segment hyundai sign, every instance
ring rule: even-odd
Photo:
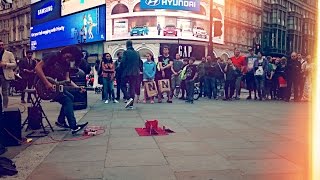
[[[100,7],[67,16],[51,21],[31,27],[31,36],[30,34],[31,48],[33,50],[39,50],[52,48],[71,45],[77,44],[82,41],[87,43],[101,41],[105,41],[106,27],[106,7],[101,5]]]
[[[140,8],[143,9],[168,9],[177,10],[196,11],[200,11],[200,0],[141,0],[140,3]]]
[[[31,5],[31,24],[32,26],[56,19],[60,18],[61,10],[61,1],[57,0],[44,0],[42,1]]]

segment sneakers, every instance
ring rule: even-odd
[[[113,102],[114,103],[119,103],[118,100],[114,99]]]
[[[78,132],[88,125],[88,122],[87,122],[83,124],[78,124],[75,129],[72,129],[72,134],[74,134]]]
[[[61,128],[66,128],[64,129],[69,128],[71,128],[65,123],[55,122],[55,125]]]
[[[105,104],[108,104],[109,102],[109,100],[107,100],[106,99]]]
[[[133,100],[134,102],[133,98],[130,98],[127,102],[125,108],[129,108],[128,107],[133,105]]]

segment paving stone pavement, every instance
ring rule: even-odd
[[[135,110],[125,110],[123,102],[116,104],[105,104],[99,100],[99,95],[89,94],[90,99],[93,99],[90,110],[79,121],[89,121],[90,125],[97,125],[106,126],[107,130],[103,135],[82,141],[68,142],[62,142],[54,146],[49,153],[42,156],[41,163],[26,176],[28,180],[63,180],[67,179],[84,180],[94,179],[107,180],[239,180],[306,180],[305,176],[307,164],[307,132],[309,114],[308,103],[263,102],[242,100],[229,102],[201,99],[193,104],[186,104],[182,101],[176,99],[173,104],[137,104]],[[163,125],[177,132],[166,136],[139,137],[135,131],[134,127],[143,127],[146,119],[158,119],[161,127]],[[73,137],[67,133],[60,135],[67,138]]]

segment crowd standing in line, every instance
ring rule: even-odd
[[[184,100],[188,103],[193,103],[193,93],[195,82],[199,83],[200,93],[200,97],[205,97],[209,99],[223,99],[224,101],[239,100],[241,93],[241,89],[247,89],[249,93],[246,100],[281,100],[289,102],[293,92],[293,101],[306,101],[310,100],[311,72],[312,67],[310,55],[303,57],[300,53],[292,52],[290,58],[282,57],[283,58],[266,56],[259,52],[255,54],[253,49],[249,49],[249,55],[245,56],[241,54],[239,49],[234,49],[234,55],[225,61],[218,57],[207,56],[202,58],[200,63],[196,66],[194,57],[182,59],[180,55],[176,54],[174,58],[169,55],[169,46],[164,46],[161,54],[156,63],[152,54],[147,54],[147,61],[142,62],[139,53],[132,48],[132,42],[128,40],[127,45],[128,49],[124,54],[118,53],[118,59],[115,63],[115,76],[118,84],[116,101],[120,100],[120,90],[122,90],[125,102],[130,101],[128,106],[132,108],[133,102],[136,96],[136,102],[140,103],[140,93],[141,81],[143,87],[146,82],[158,81],[165,79],[169,80],[171,89],[172,90],[165,93],[158,93],[157,98],[159,104],[166,97],[166,103],[172,103],[174,93],[178,90],[182,94],[178,98]],[[155,97],[148,97],[145,91],[142,103],[146,103],[149,99],[152,105]]]

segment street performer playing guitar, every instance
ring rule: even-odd
[[[56,91],[55,87],[46,77],[50,77],[59,81],[68,81],[72,87],[81,89],[81,92],[84,92],[85,90],[79,87],[73,82],[70,80],[69,71],[72,68],[76,67],[80,62],[83,55],[81,51],[77,47],[73,46],[63,48],[59,53],[53,53],[46,57],[36,65],[35,69],[36,73],[40,81],[44,84],[46,89],[53,91]],[[74,98],[72,94],[65,90],[57,95],[53,100],[58,102],[62,105],[58,119],[55,124],[59,127],[64,128],[70,128],[73,134],[74,134],[83,129],[88,123],[81,124],[77,124],[76,119],[74,114],[73,103]],[[68,124],[66,124],[65,117],[67,118]]]

